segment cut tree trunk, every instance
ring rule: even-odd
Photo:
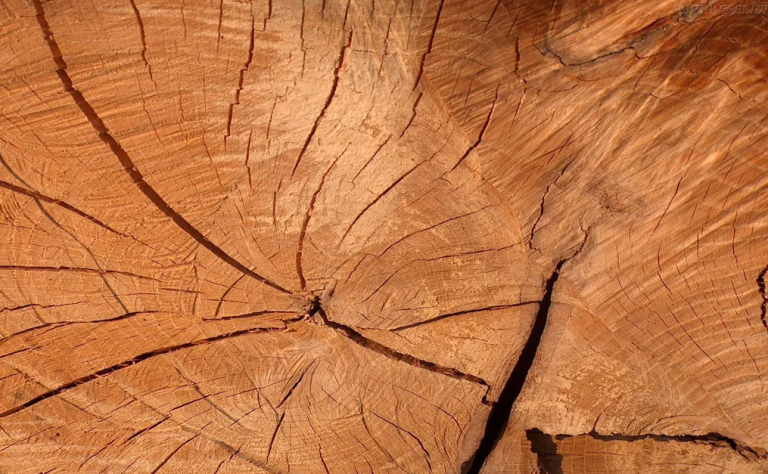
[[[764,276],[768,259],[766,91],[768,7],[754,4],[619,1],[405,0],[0,0],[0,473],[535,473],[762,473],[768,466],[768,330]]]

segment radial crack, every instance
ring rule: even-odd
[[[139,28],[141,44],[142,46],[141,56],[144,63],[147,68],[150,79],[154,84],[154,80],[151,66],[148,62],[146,58],[147,45],[146,42],[145,29],[143,21],[137,6],[134,0],[130,0],[131,5],[133,9],[137,22]]]
[[[57,267],[35,266],[7,265],[0,265],[0,270],[39,271],[64,272],[83,273],[90,273],[97,274],[102,276],[107,275],[120,275],[144,280],[159,281],[155,278],[141,275],[129,272],[114,270],[102,270],[93,268],[81,267],[75,267],[61,266]]]
[[[239,78],[234,101],[230,104],[229,108],[225,141],[230,136],[231,130],[231,125],[234,109],[235,106],[240,104],[240,95],[243,88],[244,78],[251,64],[253,58],[255,39],[255,19],[251,11],[251,28],[248,55],[246,60],[239,73]],[[250,145],[250,135],[249,137],[249,147]],[[267,20],[265,18],[265,26]],[[251,9],[253,8],[251,3]]]
[[[56,72],[66,92],[68,92],[103,142],[107,145],[120,162],[127,173],[144,195],[162,212],[173,220],[177,226],[223,261],[243,273],[279,291],[286,293],[291,293],[277,284],[259,275],[239,262],[213,243],[168,204],[144,178],[120,143],[113,137],[104,123],[95,110],[79,90],[75,88],[67,70],[68,66],[64,59],[45,16],[41,0],[33,0],[37,20],[56,65]]]
[[[353,32],[350,30],[347,40],[342,46],[333,72],[334,76],[330,92],[303,145],[298,155],[291,173],[291,177],[293,177],[316,132],[319,125],[331,104],[336,93],[340,78],[340,71],[343,65],[346,52],[352,43],[352,36]]]
[[[302,290],[306,290],[306,280],[303,271],[303,246],[308,226],[312,216],[317,198],[322,190],[327,177],[335,166],[339,159],[343,156],[347,149],[346,149],[338,156],[324,173],[322,176],[318,187],[311,197],[309,205],[303,221],[298,240],[296,256],[296,269]]]
[[[445,1],[446,0],[441,0],[438,9],[434,23],[431,32],[427,48],[421,58],[419,69],[417,74],[413,89],[415,90],[419,83],[423,74],[424,69],[427,56],[432,52],[434,41],[440,20]]]
[[[199,435],[196,434],[190,438],[186,440],[178,446],[165,458],[164,458],[150,474],[155,474],[160,471],[160,469],[164,466],[186,445],[198,437]]]
[[[1,180],[0,181],[0,187],[4,188],[16,193],[24,195],[28,197],[56,205],[64,209],[74,213],[88,220],[110,232],[123,237],[128,237],[92,216],[63,201],[47,196],[35,191],[26,189]],[[1,155],[0,157],[0,161],[3,161]]]
[[[478,147],[481,143],[483,139],[493,116],[498,99],[499,84],[496,89],[493,103],[476,141],[472,144],[470,146],[456,164],[452,167],[451,171],[453,171],[468,157],[470,153]]]
[[[113,373],[154,357],[194,347],[250,334],[286,331],[288,323],[297,321],[299,318],[284,321],[285,327],[254,328],[246,329],[223,334],[163,348],[145,352],[129,359],[68,382],[54,389],[49,390],[33,398],[22,404],[0,413],[0,418],[4,418],[37,404],[49,398],[56,396],[99,378]]]
[[[497,441],[504,433],[513,407],[522,390],[535,359],[546,326],[554,288],[559,276],[562,267],[569,259],[563,259],[557,265],[554,271],[546,283],[545,292],[528,339],[521,352],[517,362],[500,394],[497,402],[493,405],[488,418],[484,435],[473,458],[466,463],[466,474],[479,474],[484,463],[493,450]]]
[[[498,305],[449,313],[437,316],[433,318],[393,328],[389,329],[391,331],[396,332],[421,326],[454,317],[461,316],[478,312],[502,310],[534,304],[541,304],[541,301],[524,301],[524,302],[502,305]]]
[[[474,375],[464,373],[452,368],[446,367],[403,353],[397,351],[366,337],[354,329],[343,324],[330,320],[323,309],[317,306],[311,315],[318,315],[323,324],[343,334],[352,341],[361,346],[395,361],[403,362],[409,365],[443,375],[447,376],[454,379],[468,381],[489,388],[489,384],[481,378]]]
[[[425,162],[420,162],[407,171],[393,182],[384,191],[379,194],[368,204],[362,210],[353,220],[340,239],[338,247],[339,248],[349,233],[362,216],[402,181],[406,178]]]
[[[122,314],[113,317],[93,320],[74,321],[72,320],[64,320],[52,322],[42,321],[41,325],[31,327],[11,334],[6,337],[0,337],[0,345],[4,344],[14,338],[42,329],[49,328],[56,329],[67,326],[74,325],[97,324],[120,321],[120,320],[129,319],[142,314],[153,314],[159,312],[152,310],[146,310],[144,311],[135,311]],[[30,307],[45,308],[67,306],[77,304],[84,304],[85,302],[80,303],[74,303],[66,305],[44,305],[32,304],[10,309],[13,310]],[[46,330],[34,336],[39,336],[51,330],[51,329]],[[5,309],[0,311],[1,314]]]
[[[545,201],[549,193],[552,186],[555,186],[565,173],[573,161],[573,159],[565,165],[556,179],[552,183],[548,184],[542,197],[540,203],[540,209],[538,217],[532,225],[528,243],[529,248],[534,249],[536,248],[533,245],[534,236],[537,227],[539,223],[543,216],[545,209]]]

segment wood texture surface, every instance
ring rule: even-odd
[[[768,162],[765,143],[768,4],[724,2],[513,0],[0,0],[0,473],[550,473],[768,473],[768,337],[765,278],[768,261]]]

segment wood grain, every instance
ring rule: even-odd
[[[766,272],[765,71],[766,13],[761,5],[729,2],[551,1],[472,0],[0,0],[0,473],[505,473],[755,473],[768,471]]]

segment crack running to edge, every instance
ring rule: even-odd
[[[141,57],[146,67],[151,81],[155,83],[154,77],[153,77],[151,65],[149,63],[146,58],[147,45],[146,41],[146,37],[144,24],[140,13],[138,8],[134,0],[129,0],[135,15],[139,29],[141,44],[142,46]]]
[[[47,399],[58,395],[99,378],[106,376],[116,371],[124,369],[151,358],[206,344],[250,334],[284,331],[288,330],[288,324],[300,320],[300,317],[283,321],[284,327],[263,327],[246,329],[223,334],[150,351],[142,353],[130,359],[97,371],[66,383],[56,388],[47,391],[27,401],[22,404],[0,413],[0,419],[4,418],[37,404]]]
[[[291,293],[276,283],[261,276],[232,257],[213,243],[168,204],[150,184],[146,182],[143,175],[136,167],[129,155],[122,146],[111,134],[107,127],[91,105],[74,85],[70,77],[66,71],[68,67],[48,22],[45,15],[41,0],[32,0],[35,8],[37,21],[56,65],[56,73],[65,90],[73,99],[99,137],[111,150],[140,191],[162,212],[174,221],[177,226],[219,258],[234,268],[266,285],[284,293]]]
[[[440,0],[435,19],[431,32],[427,47],[421,58],[419,67],[413,89],[415,91],[421,80],[424,70],[427,57],[431,54],[434,45],[434,41],[444,6],[445,0]]]
[[[32,199],[35,199],[56,205],[75,214],[88,220],[102,228],[110,232],[123,237],[129,237],[114,229],[103,222],[66,202],[42,194],[36,191],[23,188],[4,181],[0,180],[0,188],[5,188],[12,192],[26,196]],[[0,162],[2,161],[2,157],[0,154]]]
[[[249,47],[247,58],[240,70],[237,88],[235,92],[234,102],[230,103],[227,122],[226,133],[224,139],[226,145],[227,138],[231,135],[231,127],[233,116],[235,106],[240,105],[240,96],[243,89],[244,77],[248,71],[253,59],[255,39],[255,18],[252,11],[253,7],[251,3],[251,27]],[[271,3],[270,5],[270,16],[271,14]],[[250,143],[250,137],[249,135],[249,145]],[[265,28],[266,26],[266,18],[265,21]]]

